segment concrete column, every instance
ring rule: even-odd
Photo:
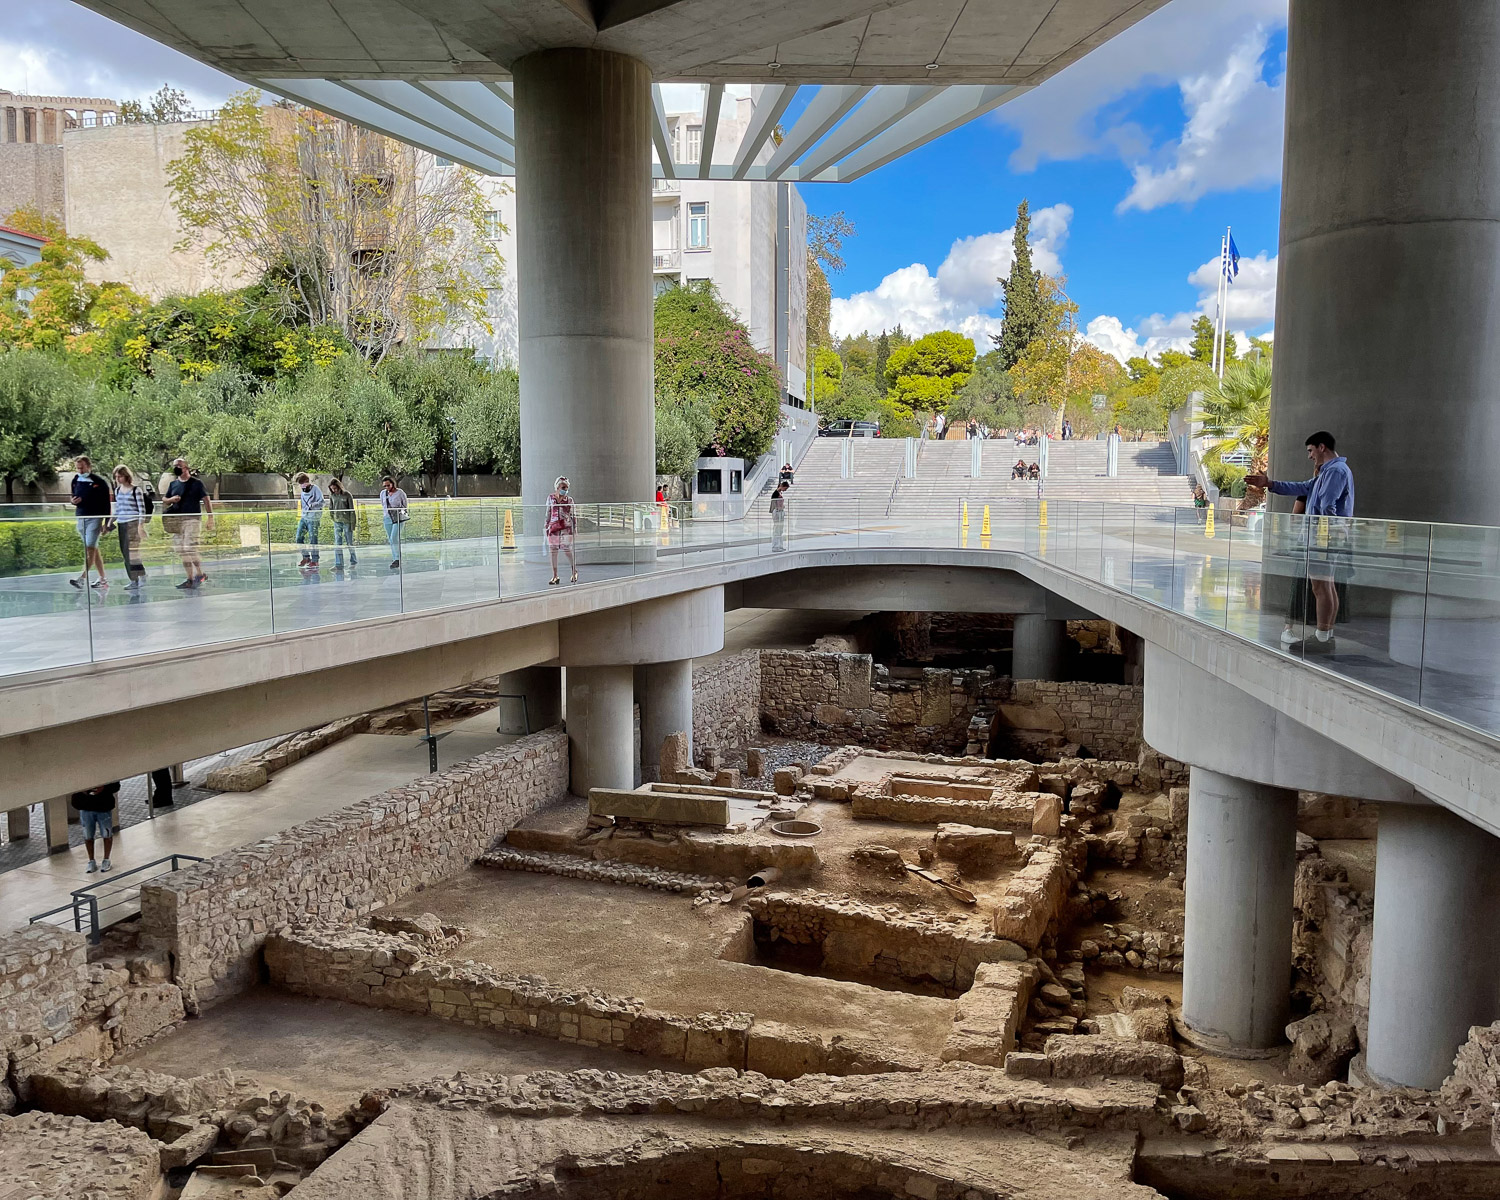
[[[693,700],[692,687],[693,659],[682,659],[668,662],[646,664],[638,668],[641,685],[641,764],[643,780],[659,779],[660,753],[663,741],[670,735],[679,731],[688,733],[690,754],[692,745]]]
[[[1012,677],[1018,679],[1057,680],[1060,676],[1066,632],[1066,621],[1047,618],[1040,614],[1019,614],[1014,619]]]
[[[538,51],[513,63],[517,150],[517,249],[523,500],[528,505],[544,504],[556,476],[567,475],[579,502],[650,501],[654,495],[654,446],[651,152],[652,97],[650,69],[637,59],[604,51],[572,48]]]
[[[1291,972],[1297,793],[1191,767],[1185,896],[1185,943],[1182,1018],[1203,1047],[1228,1052],[1265,1049],[1283,1042],[1288,1013]]]
[[[7,823],[7,831],[10,842],[30,838],[30,805],[11,809],[6,813]]]
[[[48,798],[44,803],[44,821],[49,853],[58,853],[68,850],[70,795],[66,794]]]
[[[633,670],[631,665],[611,666],[568,667],[566,673],[567,724],[571,769],[570,791],[585,798],[592,787],[629,789],[634,786]]]
[[[562,684],[561,668],[554,666],[534,666],[502,675],[497,681],[497,695],[525,697],[525,707],[516,699],[499,700],[500,731],[517,733],[536,732],[557,724],[561,720]]]
[[[1276,396],[1271,425],[1271,473],[1283,478],[1309,478],[1303,439],[1321,428],[1333,432],[1357,475],[1357,516],[1488,525],[1500,524],[1500,490],[1470,486],[1492,470],[1492,448],[1500,442],[1500,406],[1493,403],[1493,383],[1500,374],[1500,343],[1493,335],[1493,316],[1500,299],[1500,24],[1493,4],[1459,0],[1291,0],[1289,23],[1285,145],[1276,315]]]
[[[1489,1025],[1500,1013],[1500,841],[1437,805],[1382,805],[1379,816],[1368,1038],[1365,1057],[1366,1072],[1381,1083],[1435,1089],[1451,1071],[1454,1057],[1472,1025]]]

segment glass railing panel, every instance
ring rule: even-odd
[[[90,611],[92,596],[68,582],[81,574],[84,564],[84,548],[73,517],[59,508],[55,513],[0,518],[0,629],[0,672],[11,674],[86,663],[91,660]],[[29,506],[6,506],[8,512]]]
[[[1131,572],[1134,547],[1135,507],[1121,505],[1104,505],[1101,520],[1101,561],[1099,578],[1104,585],[1129,592],[1131,588]]]
[[[1219,513],[1213,508],[1187,507],[1174,510],[1174,555],[1172,608],[1220,629],[1226,627],[1228,607],[1228,561],[1232,525],[1219,519]]]
[[[1143,505],[1136,507],[1132,539],[1131,592],[1135,595],[1166,607],[1173,607],[1174,575],[1173,547],[1176,530],[1176,507]]]
[[[1253,641],[1276,644],[1275,630],[1270,630],[1270,619],[1263,611],[1265,592],[1262,558],[1267,529],[1268,515],[1262,508],[1239,510],[1233,501],[1220,509],[1218,516],[1228,546],[1225,575],[1226,617],[1225,628],[1230,632]]]
[[[1430,527],[1430,558],[1427,589],[1422,610],[1420,653],[1420,704],[1430,709],[1489,732],[1500,732],[1500,672],[1495,651],[1500,642],[1500,529],[1437,524]],[[1404,595],[1393,604],[1392,650],[1405,662],[1411,659],[1416,602]]]
[[[219,512],[217,521],[231,530],[231,539],[245,543],[253,539],[252,524],[258,519],[266,545],[260,549],[275,632],[279,633],[401,613],[402,580],[399,569],[392,570],[393,557],[383,527],[380,507],[361,503],[355,507],[353,529],[341,522],[336,525],[326,511],[315,521],[286,506],[267,512]]]

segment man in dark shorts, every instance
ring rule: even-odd
[[[1305,481],[1272,481],[1263,472],[1246,475],[1247,486],[1268,488],[1273,493],[1305,498],[1310,532],[1307,573],[1316,608],[1316,629],[1313,637],[1305,637],[1287,648],[1305,654],[1332,654],[1336,648],[1332,633],[1339,605],[1335,575],[1349,569],[1347,522],[1327,522],[1326,518],[1352,518],[1354,514],[1354,480],[1346,458],[1335,453],[1335,437],[1327,431],[1318,431],[1306,439],[1307,454],[1316,471],[1313,479]],[[1319,530],[1329,525],[1326,545]]]
[[[174,549],[181,559],[187,579],[176,587],[180,590],[194,590],[208,580],[202,566],[199,549],[200,529],[205,513],[212,522],[212,505],[202,481],[192,474],[186,459],[178,458],[172,465],[173,480],[164,499],[167,512],[164,524],[171,536]]]

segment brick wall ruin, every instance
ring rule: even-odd
[[[756,744],[761,727],[761,655],[755,651],[747,651],[696,664],[693,669],[693,739],[695,745],[734,748]]]
[[[1138,685],[1080,682],[1058,682],[1035,680],[1014,680],[1010,696],[1010,704],[1055,712],[1059,720],[1059,732],[1068,740],[1085,746],[1098,758],[1136,760],[1141,748],[1143,713],[1143,688]]]
[[[257,977],[261,948],[272,931],[294,921],[311,918],[344,924],[417,888],[461,872],[522,818],[566,795],[569,775],[567,734],[557,727],[534,735],[183,870],[141,889],[142,944],[169,951],[190,1012],[249,987]]]

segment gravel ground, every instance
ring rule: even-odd
[[[745,777],[742,781],[745,787],[763,790],[770,790],[774,771],[778,768],[800,762],[809,768],[840,747],[812,742],[764,736],[758,745],[767,750],[767,768],[764,775],[757,777]],[[744,769],[745,759],[742,751],[726,755],[726,764]]]

